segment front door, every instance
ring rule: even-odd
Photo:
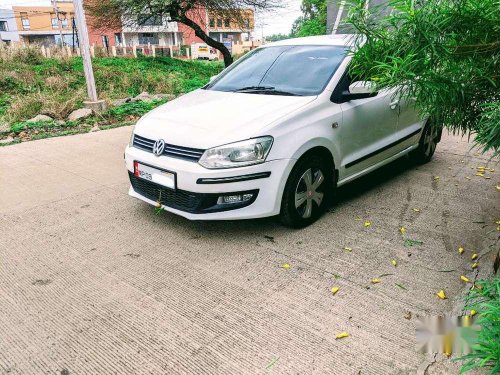
[[[348,101],[340,104],[342,111],[342,123],[334,134],[336,144],[339,149],[341,157],[339,168],[339,180],[354,178],[356,174],[387,158],[391,151],[391,145],[395,142],[398,117],[398,106],[393,102],[393,91],[383,90],[378,93],[376,97]],[[340,81],[333,93],[349,90],[350,79],[346,75]]]

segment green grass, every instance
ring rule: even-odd
[[[481,280],[475,283],[476,287],[471,290],[466,303],[466,309],[477,311],[477,318],[475,322],[480,328],[477,338],[472,342],[473,353],[464,356],[458,359],[464,362],[460,373],[462,374],[473,369],[480,368],[487,369],[489,375],[500,374],[500,275],[486,280]]]
[[[40,113],[46,114],[56,119],[65,119],[70,112],[81,107],[86,95],[86,87],[81,58],[54,58],[48,59],[40,57],[34,49],[26,48],[13,57],[0,59],[0,121],[12,124],[21,122],[33,117]],[[177,60],[166,57],[146,57],[134,59],[128,58],[102,58],[93,58],[94,73],[99,97],[109,102],[115,99],[133,96],[145,91],[151,94],[160,93],[177,95],[191,91],[205,85],[211,76],[219,73],[223,67],[221,63]],[[121,110],[128,110],[135,112],[133,107]]]

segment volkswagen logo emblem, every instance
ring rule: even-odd
[[[165,147],[165,141],[162,139],[160,139],[154,142],[153,147],[152,151],[154,155],[159,156],[163,154]]]

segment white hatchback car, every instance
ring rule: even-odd
[[[352,38],[346,35],[299,38],[267,44],[247,54],[210,81],[205,87],[182,96],[151,111],[137,122],[124,157],[131,182],[130,195],[192,220],[219,220],[256,218],[278,215],[284,224],[293,227],[303,227],[317,219],[333,199],[336,187],[347,183],[408,153],[421,163],[430,160],[441,137],[441,130],[417,116],[412,104],[401,100],[391,91],[373,92],[371,82],[352,82],[346,70],[350,61],[347,51]]]

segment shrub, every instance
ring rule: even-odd
[[[462,366],[460,374],[462,374],[475,368],[489,368],[488,374],[491,375],[500,373],[500,276],[489,279],[477,281],[469,295],[466,306],[467,309],[477,311],[477,318],[476,323],[481,328],[474,343],[472,343],[473,353],[464,356],[458,359],[466,362]]]

